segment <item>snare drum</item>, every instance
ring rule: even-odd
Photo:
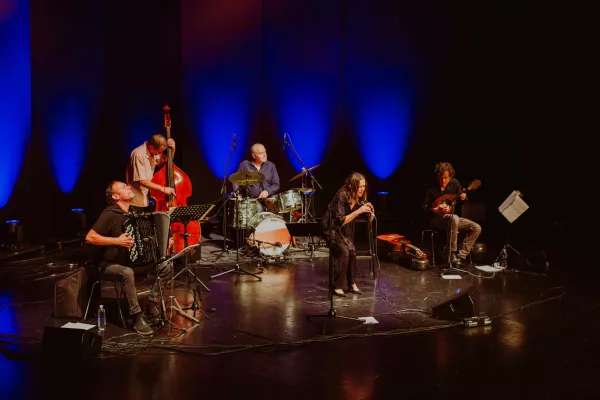
[[[262,254],[270,256],[276,256],[280,255],[287,250],[290,245],[291,237],[289,232],[283,219],[279,216],[269,212],[261,212],[254,216],[249,223],[249,228],[252,232],[248,238],[248,244],[257,246]]]
[[[289,190],[278,194],[277,199],[278,212],[281,213],[290,212],[298,209],[302,207],[302,193],[297,190]]]
[[[235,197],[229,199],[228,210],[230,225],[236,228],[245,228],[246,226],[252,218],[263,210],[263,208],[258,199],[254,199],[248,198],[244,199]]]

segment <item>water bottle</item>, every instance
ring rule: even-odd
[[[104,305],[100,305],[98,311],[98,327],[99,331],[104,331],[106,327],[106,312],[103,306]]]

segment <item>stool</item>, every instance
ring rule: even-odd
[[[447,234],[447,232],[443,230],[439,230],[434,228],[430,228],[426,229],[423,229],[421,233],[421,245],[424,249],[425,235],[428,234],[430,235],[430,243],[431,247],[432,261],[431,265],[434,267],[436,266],[435,259],[435,235],[442,234]],[[469,253],[469,260],[472,265],[472,260],[471,253]],[[445,247],[446,251],[450,251],[446,242]]]
[[[432,267],[436,267],[437,265],[435,259],[435,236],[439,234],[446,233],[445,231],[441,231],[437,229],[431,228],[427,228],[429,229],[423,229],[421,232],[421,246],[424,250],[425,248],[425,235],[429,233],[430,241],[430,247],[432,259],[431,265]]]

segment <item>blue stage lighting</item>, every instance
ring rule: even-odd
[[[208,80],[196,85],[196,91],[190,95],[192,99],[191,104],[196,108],[191,110],[192,115],[195,115],[194,129],[200,143],[200,151],[215,176],[222,177],[225,171],[234,132],[236,135],[236,148],[233,152],[229,167],[229,174],[236,171],[238,165],[244,157],[249,157],[249,145],[248,141],[250,120],[250,107],[252,103],[250,98],[248,84],[238,80],[228,82],[224,79]]]
[[[360,151],[369,169],[380,179],[386,179],[396,170],[402,161],[407,151],[411,125],[411,108],[406,94],[398,86],[390,89],[382,89],[360,90],[358,95],[355,99],[357,124],[356,128],[358,135]]]
[[[298,85],[290,85],[288,90],[283,90],[278,102],[279,108],[279,125],[289,136],[293,145],[307,168],[311,167],[321,162],[327,145],[331,129],[332,97],[325,86],[318,85],[313,81]],[[300,171],[303,166],[290,148],[286,145],[286,155],[296,170]]]
[[[83,96],[72,95],[63,97],[54,102],[50,113],[47,117],[49,131],[48,133],[51,164],[53,173],[60,188],[65,193],[70,193],[74,188],[80,175],[83,165],[86,151],[86,136],[88,135],[90,111]]]
[[[14,0],[8,2],[6,8],[0,7],[0,118],[1,124],[0,129],[4,151],[2,163],[0,170],[0,208],[5,206],[11,195],[22,165],[26,147],[31,135],[31,86],[29,0]]]

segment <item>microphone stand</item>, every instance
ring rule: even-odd
[[[322,186],[319,183],[316,179],[313,174],[304,163],[303,161],[294,147],[291,140],[291,135],[290,137],[289,133],[285,133],[284,136],[284,145],[288,145],[292,151],[298,159],[304,168],[310,176],[312,181],[319,187],[319,189],[323,190]],[[287,141],[286,139],[287,136]]]
[[[321,334],[324,335],[327,333],[327,327],[332,320],[332,319],[337,318],[360,321],[358,318],[355,318],[338,315],[334,306],[334,283],[333,260],[333,253],[335,245],[335,241],[333,229],[333,214],[330,203],[328,206],[327,216],[328,216],[329,247],[328,279],[329,309],[327,314],[308,315],[306,319],[310,321],[313,318],[326,318],[326,321],[321,330]]]
[[[296,150],[291,140],[291,137],[289,133],[284,133],[284,149],[287,144],[300,162],[306,172],[309,177],[310,175],[311,182],[313,201],[314,206],[314,201],[315,183],[319,188],[319,189],[323,190],[322,186],[319,183],[314,176],[314,175],[305,164]],[[308,222],[306,215],[306,194],[302,193],[303,199],[302,197],[302,202],[304,207],[302,211],[302,219],[304,219],[304,222]],[[304,177],[303,175],[302,180],[304,184]]]
[[[233,133],[230,149],[225,171],[222,182],[221,190],[220,191],[220,195],[223,200],[223,216],[222,223],[223,245],[223,249],[221,252],[221,254],[216,257],[215,262],[224,254],[229,252],[227,243],[228,239],[227,230],[227,203],[228,199],[226,195],[227,195],[227,178],[229,167],[231,160],[233,151],[236,149],[236,135],[237,134]]]

